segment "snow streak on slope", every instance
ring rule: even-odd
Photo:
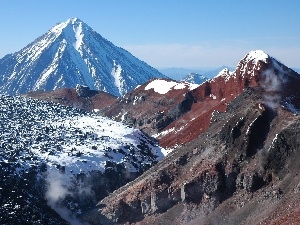
[[[81,45],[82,43],[83,45],[83,37],[84,35],[82,29],[82,22],[79,22],[79,25],[77,27],[73,27],[73,29],[75,33],[76,42],[74,44],[75,49],[80,53],[82,54],[81,50],[80,52],[79,49]],[[73,25],[76,20],[75,21],[75,18],[72,22]]]
[[[124,85],[124,80],[122,78],[122,69],[121,65],[117,64],[115,60],[113,60],[113,66],[111,74],[113,77],[115,81],[115,83],[114,81],[116,87],[118,88],[120,94],[122,91],[122,89]]]
[[[141,61],[125,50],[114,45],[92,29],[86,24],[77,18],[73,18],[57,25],[20,51],[6,56],[0,60],[0,93],[12,95],[25,93],[34,90],[51,90],[64,87],[71,87],[75,88],[76,84],[86,85],[93,89],[105,91],[114,95],[118,96],[122,95],[135,88],[137,85],[142,84],[153,78],[160,78],[165,76],[145,63]]]

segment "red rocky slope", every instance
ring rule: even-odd
[[[215,78],[207,81],[196,88],[172,89],[171,91],[161,94],[152,89],[146,90],[148,83],[143,85],[121,98],[111,107],[104,110],[105,114],[110,117],[130,123],[151,135],[153,135],[160,141],[160,145],[171,148],[175,146],[187,143],[194,139],[208,128],[211,122],[211,118],[214,112],[222,112],[226,111],[228,103],[242,93],[245,88],[258,86],[260,85],[264,88],[266,93],[264,102],[274,107],[280,103],[286,107],[293,111],[293,107],[300,106],[299,92],[297,86],[300,84],[298,74],[277,61],[262,51],[258,50],[248,53],[239,63],[235,71],[231,72],[226,69],[222,70]]]
[[[300,180],[299,176],[300,142],[299,135],[300,117],[281,107],[270,107],[265,101],[266,89],[260,84],[259,86],[246,88],[244,92],[228,104],[226,112],[214,114],[210,127],[202,134],[187,144],[176,149],[160,162],[134,181],[117,190],[99,203],[95,209],[83,215],[83,219],[91,224],[99,225],[118,224],[154,225],[163,224],[187,224],[191,225],[212,224],[281,224],[298,223],[300,207],[297,203],[300,199],[298,194]]]
[[[138,87],[124,96],[118,99],[118,101],[109,107],[103,110],[104,114],[116,120],[131,124],[140,129],[143,129],[147,134],[153,135],[161,131],[172,122],[188,111],[189,111],[194,101],[191,95],[190,90],[198,85],[189,84],[184,82],[178,82],[168,79],[154,79]]]
[[[95,110],[99,110],[109,106],[116,101],[116,97],[112,95],[102,91],[95,91],[83,86],[77,86],[77,89],[68,88],[64,88],[51,91],[40,91],[30,92],[24,95],[24,96],[57,103],[64,105],[82,109],[90,111]]]

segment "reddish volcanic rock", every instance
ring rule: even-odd
[[[155,137],[159,140],[161,146],[166,147],[171,149],[175,146],[181,145],[189,142],[207,130],[211,123],[211,118],[213,114],[220,112],[225,112],[228,104],[245,90],[245,88],[259,86],[265,94],[263,102],[273,108],[281,105],[294,113],[298,113],[297,109],[300,109],[300,82],[299,75],[263,52],[259,50],[248,53],[239,63],[235,71],[231,72],[227,69],[222,70],[216,77],[203,83],[199,86],[181,82],[165,79],[154,79],[140,86],[123,96],[117,99],[113,96],[102,92],[91,91],[90,96],[84,97],[79,97],[74,89],[63,89],[50,92],[35,92],[27,94],[27,96],[52,101],[71,106],[88,110],[101,109],[103,114],[116,120],[121,121],[134,126]]]
[[[176,149],[160,162],[135,180],[116,191],[101,201],[95,209],[88,212],[82,218],[91,224],[134,224],[138,225],[179,224],[199,225],[204,224],[274,224],[294,222],[298,222],[299,207],[296,203],[300,200],[298,196],[300,179],[298,175],[300,155],[299,151],[300,141],[298,135],[300,124],[300,118],[280,107],[275,110],[262,103],[264,99],[264,91],[259,87],[252,87],[247,89],[228,104],[225,112],[214,115],[210,126],[204,133],[185,145]]]
[[[299,198],[300,143],[299,135],[300,123],[299,90],[300,82],[299,75],[261,51],[252,51],[241,60],[234,72],[223,70],[214,78],[193,89],[189,85],[167,80],[152,80],[124,96],[111,106],[103,110],[107,115],[132,124],[157,137],[162,145],[168,147],[178,146],[161,161],[132,182],[115,191],[99,202],[96,207],[83,215],[82,219],[92,224],[134,224],[138,225],[179,224],[193,225],[210,224],[287,224],[299,222]]]
[[[167,147],[171,147],[189,142],[205,131],[206,131],[210,124],[213,112],[225,112],[227,104],[243,92],[245,88],[259,86],[263,89],[264,95],[264,102],[272,107],[278,107],[280,104],[292,111],[300,107],[300,92],[298,88],[300,85],[300,79],[297,73],[288,68],[261,51],[253,51],[246,55],[240,62],[234,72],[231,72],[226,69],[222,70],[215,78],[209,80],[190,92],[194,101],[193,104],[188,112],[170,124],[157,136],[162,146]]]
[[[103,113],[107,116],[126,123],[134,125],[135,127],[143,130],[147,133],[151,135],[155,134],[163,129],[172,122],[188,111],[193,103],[193,97],[190,95],[189,90],[194,85],[183,82],[178,82],[168,79],[154,79],[138,87],[118,100],[116,103],[103,110]]]
[[[250,64],[248,67],[241,63],[240,63],[235,72],[231,72],[226,69],[222,70],[215,78],[205,82],[197,88],[191,91],[191,93],[195,101],[191,108],[191,110],[168,126],[165,130],[174,130],[163,136],[158,136],[161,145],[165,147],[171,147],[175,145],[187,143],[195,138],[200,134],[207,130],[210,124],[213,112],[224,112],[226,109],[226,105],[236,97],[243,92],[244,88],[250,86],[257,86],[256,77],[260,72],[260,71],[251,72],[255,68],[261,69],[263,64],[260,60],[257,64],[252,64],[254,62],[247,62],[246,65]]]
[[[82,109],[90,111],[97,109],[102,109],[109,106],[115,102],[116,101],[116,97],[112,95],[105,92],[89,90],[89,94],[85,97],[80,97],[77,93],[75,89],[67,88],[61,88],[63,89],[59,89],[52,91],[42,91],[30,92],[24,95],[26,97],[30,97],[42,100],[49,101],[57,103],[64,105]]]

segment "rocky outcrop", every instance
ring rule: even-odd
[[[183,82],[182,83],[173,81],[169,79],[161,79],[159,80],[152,80],[139,87],[122,97],[114,104],[109,107],[102,110],[102,113],[107,116],[134,126],[145,131],[148,134],[152,135],[163,130],[171,123],[190,110],[194,100],[189,91],[191,85]],[[153,89],[148,89],[145,87],[156,81],[160,81],[166,84],[170,84],[175,87],[171,89],[164,94],[157,92]]]
[[[78,96],[81,97],[88,97],[90,93],[90,88],[87,86],[85,86],[77,84],[75,89]]]
[[[297,175],[299,170],[298,157],[300,158],[298,134],[300,123],[299,117],[281,107],[274,109],[264,103],[264,90],[260,87],[249,87],[228,105],[226,111],[217,113],[212,117],[209,129],[187,145],[178,148],[163,160],[134,181],[116,191],[99,203],[102,207],[82,217],[91,224],[211,224],[255,224],[277,220],[287,214],[283,211],[275,217],[274,213],[279,205],[284,204],[286,198],[295,203],[295,199],[291,200],[300,180]],[[290,212],[299,209],[297,205],[292,206]]]

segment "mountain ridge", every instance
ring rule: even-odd
[[[298,203],[300,199],[298,194],[300,180],[298,175],[300,154],[299,132],[300,98],[300,75],[261,50],[256,50],[248,53],[241,59],[234,71],[224,69],[215,77],[206,81],[199,86],[164,78],[154,78],[140,85],[119,98],[79,85],[74,89],[65,88],[49,92],[31,93],[26,95],[51,101],[51,96],[60,103],[95,112],[96,107],[100,107],[99,115],[81,110],[63,107],[52,103],[18,97],[0,96],[2,121],[0,128],[2,141],[0,147],[1,170],[0,174],[4,181],[5,195],[0,191],[2,212],[0,220],[16,223],[23,219],[33,219],[37,223],[41,221],[63,224],[65,220],[72,223],[73,219],[61,213],[60,207],[66,207],[83,220],[95,225],[130,224],[143,225],[174,224],[278,224],[283,221],[294,222],[293,218],[300,218]],[[51,204],[54,197],[46,188],[57,182],[51,178],[76,175],[68,190],[63,189],[68,196],[57,204]],[[35,178],[39,169],[45,171],[45,166],[35,167],[36,158],[45,157],[51,164],[47,171],[47,179],[35,186]],[[70,168],[57,165],[65,153],[67,161]],[[104,173],[94,172],[87,175],[95,167],[105,169]],[[102,149],[101,144],[112,141],[113,146]],[[113,134],[130,130],[123,138]],[[126,125],[108,120],[100,115],[105,115]],[[120,148],[117,143],[124,138],[128,140]],[[103,153],[97,162],[92,156]],[[52,122],[50,112],[58,113]],[[96,195],[88,195],[91,186]],[[62,116],[67,113],[73,114],[72,118]],[[12,193],[10,193],[10,183],[14,184]],[[49,208],[49,204],[57,211],[59,215]],[[8,218],[5,213],[16,212]],[[52,175],[52,169],[60,172]],[[158,139],[158,144],[149,134]],[[36,205],[40,206],[41,210],[35,209]],[[25,170],[21,165],[24,159]],[[136,141],[133,147],[130,141]],[[103,158],[109,159],[104,163]],[[24,144],[20,151],[20,144]],[[36,218],[30,217],[34,213]],[[163,149],[158,146],[168,147]],[[135,129],[140,128],[142,132]]]
[[[157,138],[162,146],[169,148],[189,142],[203,132],[209,127],[212,114],[217,111],[221,112],[225,111],[229,102],[242,93],[245,88],[250,87],[259,86],[264,82],[267,90],[273,85],[275,89],[273,95],[266,94],[265,102],[277,106],[281,103],[284,107],[295,106],[299,108],[299,99],[297,96],[298,90],[295,85],[299,83],[298,78],[298,74],[277,61],[260,50],[248,52],[238,64],[236,69],[232,72],[227,69],[223,69],[217,76],[206,81],[200,85],[187,89],[177,90],[173,90],[162,95],[154,91],[152,93],[146,90],[147,83],[122,97],[110,107],[104,109],[104,114],[112,118],[126,122],[126,121],[141,129]],[[276,86],[282,79],[283,74],[290,77],[290,81],[286,80],[283,85]],[[268,74],[263,73],[264,69],[268,71]],[[134,101],[135,98],[142,100]],[[260,76],[261,72],[264,75]],[[296,96],[291,93],[294,92]]]
[[[216,77],[190,91],[192,95],[193,103],[189,110],[174,121],[183,123],[196,116],[192,113],[188,118],[189,113],[193,112],[199,114],[203,111],[207,111],[187,125],[191,128],[187,130],[174,128],[175,135],[171,136],[169,140],[181,141],[187,138],[188,140],[176,148],[161,161],[135,180],[112,193],[97,204],[93,210],[84,214],[82,218],[89,223],[106,225],[117,224],[155,225],[164,224],[187,224],[192,225],[207,224],[289,224],[299,221],[299,195],[295,194],[299,192],[299,165],[298,160],[300,156],[299,129],[300,124],[299,115],[286,105],[287,101],[291,102],[295,109],[300,109],[299,100],[299,75],[262,51],[255,50],[244,56],[233,73],[225,69]],[[198,133],[192,138],[189,138],[194,133]],[[203,128],[203,132],[198,131]]]
[[[280,105],[287,108],[297,114],[299,106],[299,97],[293,96],[293,92],[298,93],[296,86],[298,82],[298,74],[285,66],[259,49],[248,53],[241,59],[234,71],[229,71],[226,67],[214,77],[199,85],[190,85],[184,82],[180,82],[167,79],[155,79],[139,86],[114,102],[108,107],[103,107],[101,113],[118,121],[122,121],[143,130],[150,135],[153,135],[160,140],[161,146],[171,148],[189,141],[207,129],[210,123],[210,119],[215,111],[222,111],[226,110],[227,104],[242,92],[245,88],[260,85],[264,83],[267,92],[265,102],[276,107]],[[289,75],[294,82],[282,78],[284,73]],[[268,93],[273,84],[274,93],[268,94]],[[261,72],[268,70],[268,74]],[[277,85],[282,81],[284,85]]]

